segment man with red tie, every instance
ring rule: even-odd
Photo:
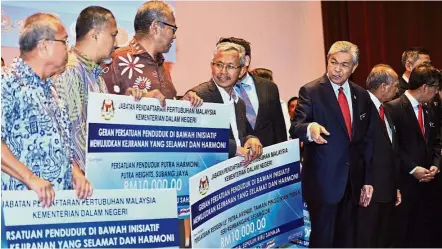
[[[374,130],[374,141],[373,156],[371,164],[371,168],[373,175],[373,185],[374,191],[370,205],[358,208],[358,218],[357,247],[367,248],[368,247],[384,248],[391,247],[392,243],[393,217],[394,207],[401,203],[401,194],[399,188],[399,158],[397,146],[397,137],[396,130],[392,122],[391,114],[384,104],[393,99],[397,91],[398,77],[396,73],[390,66],[383,64],[378,64],[372,69],[367,78],[366,82],[366,86],[372,102],[372,119]]]
[[[371,184],[371,172],[368,167],[371,159],[373,147],[373,130],[370,117],[372,105],[369,95],[363,88],[348,80],[358,65],[359,51],[357,46],[347,41],[338,41],[332,45],[328,53],[327,73],[300,88],[298,104],[290,131],[292,137],[300,138],[304,143],[304,157],[302,173],[302,184],[303,196],[306,201],[310,214],[311,224],[310,247],[355,247],[356,218],[357,206],[361,198],[361,204],[365,206],[369,205],[373,191]]]
[[[438,121],[426,103],[432,100],[438,92],[440,81],[440,74],[434,67],[428,64],[421,64],[412,71],[409,82],[409,89],[399,98],[389,102],[386,106],[390,108],[394,125],[398,136],[398,144],[401,160],[401,171],[400,188],[402,195],[402,203],[398,208],[395,233],[395,247],[435,247],[440,231],[438,220],[441,212],[436,200],[442,194],[438,191],[437,184],[441,177],[438,173],[441,165],[440,159],[441,147],[438,129]]]

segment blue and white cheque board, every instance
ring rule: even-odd
[[[194,248],[261,248],[278,247],[303,236],[303,206],[301,190],[299,155],[299,143],[297,139],[264,148],[262,156],[247,167],[242,166],[240,157],[233,158],[218,164],[190,178],[190,200],[191,206],[192,244]]]
[[[189,101],[167,100],[165,109],[161,107],[157,99],[145,98],[135,102],[134,97],[95,93],[89,93],[88,112],[88,145],[86,161],[86,176],[96,189],[144,189],[173,188],[177,190],[178,216],[181,219],[189,218],[189,177],[228,158],[229,122],[229,105],[205,103],[200,108],[192,108]]]
[[[55,200],[51,208],[42,208],[34,191],[2,191],[2,247],[13,248],[160,248],[178,248],[178,221],[176,211],[176,191],[169,189],[162,190],[95,190],[92,197],[86,200],[77,200],[74,190],[57,191]]]

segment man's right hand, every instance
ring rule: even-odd
[[[137,102],[138,101],[143,97],[148,98],[155,98],[159,100],[162,107],[165,107],[165,96],[157,89],[155,89],[151,91],[141,90],[138,88],[128,88],[125,94],[128,95],[133,96]]]
[[[420,166],[417,166],[415,171],[414,171],[412,175],[420,182],[428,182],[434,179],[434,178],[429,170]]]
[[[165,102],[166,98],[158,89],[153,89],[155,90],[149,91],[142,96],[144,97],[151,98],[155,98],[159,100],[161,106],[164,108],[166,104]]]
[[[28,188],[36,192],[38,196],[38,198],[43,208],[47,207],[48,208],[51,206],[54,201],[55,197],[55,192],[51,183],[35,175],[31,175],[27,182]]]
[[[240,146],[237,146],[236,156],[240,156],[245,158],[244,159],[242,162],[244,166],[246,166],[250,164],[252,160],[252,155],[250,154],[250,150]]]
[[[330,133],[324,127],[319,124],[315,122],[314,121],[310,127],[310,137],[315,143],[320,144],[325,144],[328,142],[320,135],[323,134],[328,136]]]

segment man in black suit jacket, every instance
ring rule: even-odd
[[[401,159],[401,184],[402,202],[397,211],[397,223],[395,241],[395,247],[434,247],[439,236],[438,222],[437,218],[440,214],[440,209],[436,203],[441,194],[438,190],[437,183],[440,177],[438,173],[441,165],[440,159],[441,147],[437,121],[434,114],[425,103],[431,101],[438,91],[440,81],[438,71],[433,67],[427,64],[421,64],[414,69],[410,75],[409,88],[401,97],[386,104],[390,108],[393,121],[396,128]]]
[[[384,248],[392,246],[393,214],[395,205],[399,205],[401,201],[401,195],[399,189],[399,157],[397,147],[397,136],[395,128],[392,122],[391,114],[384,104],[393,99],[397,91],[398,76],[389,65],[379,64],[374,67],[368,76],[366,84],[372,103],[372,119],[374,130],[374,140],[372,165],[371,168],[373,176],[373,187],[375,190],[373,194],[371,204],[367,207],[360,207],[358,211],[358,226],[357,247],[378,247]]]
[[[346,41],[338,41],[332,45],[328,53],[327,73],[321,77],[305,85],[300,89],[298,103],[290,132],[292,137],[300,138],[304,143],[304,158],[301,176],[303,196],[306,201],[311,221],[310,247],[355,247],[356,214],[358,202],[361,196],[361,204],[367,206],[370,202],[373,189],[371,185],[371,172],[367,167],[371,159],[373,146],[373,132],[370,118],[372,106],[369,94],[362,88],[348,80],[358,65],[359,50],[356,45]]]
[[[251,50],[249,41],[239,38],[232,37],[228,38],[221,38],[216,45],[227,42],[237,44],[244,47],[247,59],[245,64],[246,70],[240,74],[240,81],[235,85],[234,90],[239,97],[244,100],[249,115],[247,117],[252,128],[252,135],[258,137],[264,147],[282,142],[287,141],[287,132],[284,118],[281,106],[278,88],[276,84],[266,79],[254,76],[247,72],[251,59]]]
[[[399,80],[398,89],[398,93],[396,94],[396,98],[400,97],[409,87],[409,80],[411,72],[415,67],[421,64],[426,63],[431,63],[429,51],[424,48],[417,47],[413,47],[404,51],[402,55],[402,64],[405,69],[405,72]]]
[[[234,109],[232,114],[234,118],[231,122],[229,145],[229,158],[238,155],[245,157],[245,162],[247,163],[259,157],[262,153],[262,146],[258,138],[251,134],[251,128],[247,120],[246,113],[246,107],[243,101],[234,95],[233,88],[238,79],[240,73],[246,71],[245,62],[245,53],[244,48],[236,44],[230,43],[225,43],[217,46],[217,50],[212,62],[212,79],[197,86],[191,90],[203,99],[204,102],[209,103],[233,104]]]

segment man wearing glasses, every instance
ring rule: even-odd
[[[20,57],[15,59],[11,66],[2,75],[2,122],[1,126],[2,134],[2,190],[32,190],[36,192],[43,208],[51,206],[55,197],[55,190],[61,190],[72,189],[73,185],[77,189],[83,189],[86,181],[84,176],[78,167],[73,166],[72,159],[73,153],[70,123],[64,102],[59,97],[52,84],[52,76],[64,70],[67,60],[67,32],[58,18],[51,14],[38,13],[28,17],[24,23],[19,38]],[[78,195],[79,199],[85,196]]]
[[[164,66],[164,58],[162,54],[168,52],[172,45],[173,41],[176,37],[176,32],[178,28],[175,23],[175,19],[172,7],[167,3],[160,1],[150,1],[143,4],[138,10],[134,21],[135,35],[128,46],[117,49],[112,55],[113,63],[105,67],[103,77],[106,83],[109,93],[131,95],[137,98],[146,97],[158,98],[164,107],[165,99],[173,99],[177,93],[171,78],[170,73]],[[201,99],[193,92],[188,92],[182,99],[191,101],[193,106],[200,106],[202,103]]]
[[[395,233],[395,242],[394,247],[439,247],[436,243],[440,236],[441,216],[440,207],[436,204],[441,195],[438,186],[441,177],[438,173],[441,166],[440,158],[441,154],[441,146],[439,132],[439,125],[435,115],[425,103],[431,101],[438,92],[440,81],[440,73],[432,66],[428,64],[421,64],[412,70],[409,80],[409,87],[402,96],[386,104],[391,111],[392,121],[396,129],[401,162],[400,188],[402,196],[402,204],[398,206]]]
[[[233,89],[241,74],[245,73],[247,69],[246,64],[247,61],[244,48],[237,44],[227,42],[218,44],[214,57],[211,63],[212,73],[212,79],[199,85],[191,90],[195,92],[206,102],[213,103],[230,104],[232,114],[230,124],[229,154],[229,158],[236,156],[240,156],[244,157],[244,163],[247,164],[259,157],[262,153],[262,147],[261,143],[257,137],[251,136],[252,130],[247,120],[246,113],[246,107],[244,101],[239,98]]]

